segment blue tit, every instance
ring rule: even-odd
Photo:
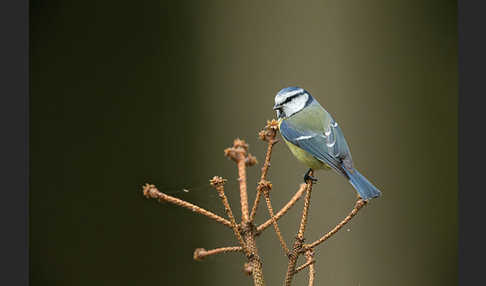
[[[304,181],[313,180],[317,180],[309,175],[312,170],[323,169],[332,169],[347,179],[355,189],[362,199],[367,200],[380,196],[381,192],[354,168],[350,151],[348,145],[338,124],[328,112],[304,89],[297,87],[288,87],[279,91],[275,97],[275,104],[273,109],[276,111],[279,122],[280,133],[290,150],[297,159],[302,162],[310,168],[304,176]]]

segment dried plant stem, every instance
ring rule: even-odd
[[[319,239],[313,243],[304,245],[305,250],[306,249],[310,249],[315,247],[322,243],[328,239],[333,235],[338,232],[341,228],[353,218],[364,205],[366,205],[366,201],[362,199],[359,199],[356,203],[352,211],[337,225],[334,228]]]
[[[239,174],[240,192],[241,209],[242,215],[242,222],[246,222],[249,221],[249,217],[248,200],[247,192],[246,171],[246,164],[245,160],[242,160],[238,161],[238,172]]]
[[[310,205],[310,200],[313,183],[311,179],[307,184],[307,190],[303,208],[301,222],[299,228],[292,250],[289,254],[289,259],[288,266],[284,282],[284,286],[290,286],[294,275],[295,275],[296,262],[302,250],[304,239],[304,235],[305,229],[307,222],[308,212]],[[310,172],[309,175],[312,176],[314,172]]]
[[[311,193],[313,184],[311,180],[307,185],[308,185],[306,195],[304,202],[304,209],[303,209],[301,221],[297,237],[302,240],[304,239],[304,234],[307,222],[309,208],[310,206]],[[310,172],[310,176],[312,176],[312,172]]]
[[[232,228],[232,223],[229,221],[215,214],[200,207],[185,201],[165,194],[159,191],[155,186],[156,185],[147,184],[143,186],[143,195],[147,198],[157,199],[160,203],[160,201],[164,201],[170,203],[180,206],[205,216],[226,226]]]
[[[278,221],[282,216],[286,214],[291,207],[301,198],[306,189],[307,184],[301,184],[301,185],[297,191],[287,204],[278,212],[277,213],[274,217],[274,219]],[[273,218],[271,218],[266,221],[257,227],[257,234],[259,234],[262,232],[271,225],[272,225],[273,219]]]
[[[263,277],[262,262],[257,249],[255,238],[255,229],[252,223],[248,221],[242,220],[242,227],[244,232],[246,244],[248,248],[250,254],[251,255],[247,256],[251,264],[252,274],[255,286],[261,286],[265,285],[264,279]],[[246,182],[246,175],[244,178]]]
[[[280,140],[274,139],[274,137],[268,141],[268,145],[265,159],[264,164],[264,165],[262,168],[261,180],[266,180],[267,173],[270,166],[270,161],[273,148],[273,146]]]
[[[254,229],[251,228],[250,224],[248,228],[245,232],[245,237],[251,256],[248,258],[251,264],[252,274],[255,286],[264,286],[265,284],[263,276],[262,263],[261,259],[258,253],[258,250],[256,246],[255,238]]]
[[[289,251],[284,239],[278,226],[277,220],[275,217],[272,205],[271,204],[270,196],[269,192],[272,186],[270,182],[266,180],[268,170],[270,166],[270,162],[273,146],[279,141],[275,139],[277,129],[275,123],[276,122],[268,121],[266,127],[260,134],[260,138],[268,142],[268,145],[264,163],[262,170],[260,181],[257,188],[257,193],[250,217],[250,221],[253,221],[258,207],[260,198],[262,193],[264,194],[268,211],[270,216],[270,219],[273,225],[278,238],[283,249],[286,255],[288,255]]]
[[[292,281],[292,279],[295,273],[296,263],[303,244],[303,240],[302,240],[297,236],[295,241],[294,242],[292,249],[288,256],[289,258],[288,266],[285,278],[284,283],[285,286],[290,286]]]
[[[273,137],[268,140],[268,145],[264,163],[262,170],[260,181],[261,182],[265,181],[270,165],[271,156],[273,148],[273,146],[279,141],[275,139],[276,132],[274,132]],[[262,192],[258,189],[255,200],[253,204],[252,210],[250,214],[250,221],[253,222],[257,211]]]
[[[315,260],[311,259],[312,260],[307,260],[304,264],[300,266],[295,269],[295,273],[297,273],[303,270],[312,264],[315,263]]]
[[[265,188],[263,192],[267,205],[268,210],[276,233],[282,247],[286,255],[290,254],[289,253],[289,250],[282,235],[277,223],[276,219],[274,215],[273,210],[270,199],[269,190]]]
[[[225,180],[221,177],[215,176],[210,182],[216,189],[220,198],[221,198],[223,204],[226,212],[230,221],[231,222],[233,231],[245,253],[248,257],[251,254],[247,247],[245,242],[240,232],[229,203],[227,198],[224,192],[224,184]]]
[[[306,251],[305,255],[308,262],[312,262],[309,265],[309,281],[308,286],[312,286],[314,285],[315,273],[315,267],[314,260],[313,258],[314,254],[312,249],[310,249]]]
[[[265,286],[263,275],[262,264],[255,239],[272,224],[281,246],[288,258],[287,270],[284,282],[284,286],[290,286],[296,273],[308,268],[309,278],[308,285],[313,286],[316,272],[315,268],[314,249],[339,231],[344,225],[350,221],[367,202],[359,197],[352,211],[337,225],[319,239],[309,244],[305,244],[305,232],[308,219],[313,183],[312,179],[302,184],[289,201],[275,214],[270,197],[272,185],[267,179],[273,147],[278,141],[276,137],[280,122],[271,119],[259,134],[259,138],[269,143],[257,188],[257,193],[250,212],[248,201],[246,167],[254,165],[258,162],[255,157],[248,153],[248,144],[238,138],[234,140],[233,146],[224,150],[225,155],[236,163],[238,171],[241,211],[241,222],[237,223],[225,192],[225,179],[215,176],[210,181],[211,185],[215,188],[223,204],[228,220],[193,204],[160,192],[154,185],[147,184],[143,186],[143,193],[145,197],[174,204],[203,215],[232,229],[240,246],[222,247],[210,250],[199,248],[195,249],[193,256],[194,260],[202,260],[207,257],[213,255],[232,252],[244,253],[247,259],[243,268],[244,273],[252,275],[255,286]],[[287,246],[277,222],[282,217],[289,211],[305,193],[305,197],[300,224],[291,249]],[[254,223],[259,204],[263,195],[270,218],[256,228]],[[297,261],[300,255],[305,255],[306,261],[297,268]],[[312,170],[309,175],[313,175]]]
[[[247,257],[250,263],[250,266],[255,286],[261,286],[265,285],[263,277],[262,266],[262,262],[257,250],[255,239],[255,233],[256,231],[254,225],[249,220],[247,189],[246,165],[250,166],[256,164],[256,158],[249,154],[248,153],[248,145],[243,140],[235,139],[232,147],[225,149],[225,155],[237,163],[240,186],[240,195],[242,215],[241,228],[244,238],[244,244],[247,249]]]
[[[209,256],[217,254],[233,252],[242,252],[243,250],[244,249],[240,246],[235,246],[231,247],[223,247],[210,250],[207,250],[203,248],[197,248],[194,252],[194,257],[193,255],[194,260],[198,260],[199,261]]]
[[[252,222],[254,221],[258,207],[261,196],[261,192],[259,191],[257,191],[255,199],[251,212],[250,211],[250,216],[249,220]]]
[[[261,196],[261,192],[259,191],[257,191],[255,199],[251,212],[250,211],[250,216],[249,220],[252,222],[254,221],[258,207]]]

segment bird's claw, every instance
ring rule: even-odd
[[[306,183],[310,181],[315,182],[319,181],[318,180],[312,176],[310,176],[310,171],[311,173],[312,169],[309,169],[304,176],[304,183]]]

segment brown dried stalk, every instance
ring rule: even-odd
[[[234,246],[232,247],[223,247],[210,250],[207,250],[203,248],[199,248],[195,249],[194,254],[193,256],[194,260],[200,261],[209,256],[217,254],[232,252],[242,252],[243,248],[240,246]]]
[[[309,180],[307,183],[307,190],[303,208],[301,221],[299,227],[299,228],[292,250],[288,255],[289,259],[287,270],[284,282],[284,285],[290,286],[294,275],[295,275],[296,262],[302,250],[304,239],[304,234],[307,221],[308,211],[310,206],[311,190],[312,192],[313,181]],[[314,175],[312,171],[308,174],[311,176]]]
[[[231,222],[215,214],[200,207],[185,201],[165,194],[159,191],[154,185],[150,184],[145,184],[143,187],[143,195],[147,198],[157,199],[159,202],[163,201],[167,202],[183,207],[192,211],[206,216],[211,219],[231,228],[232,226]]]
[[[304,234],[307,222],[308,213],[310,205],[311,194],[313,183],[310,179],[308,183],[307,181],[307,191],[304,203],[304,209],[303,209],[301,221],[299,229],[297,236],[299,240],[303,240],[304,238]],[[313,174],[312,170],[309,174],[311,177]]]
[[[278,238],[283,249],[286,255],[288,255],[289,251],[284,239],[278,226],[277,220],[274,215],[273,209],[270,198],[270,192],[272,185],[269,181],[266,181],[266,176],[270,165],[271,153],[274,145],[279,141],[275,139],[277,133],[278,127],[278,122],[274,120],[271,121],[267,121],[267,126],[259,134],[260,139],[268,142],[268,146],[264,164],[262,168],[262,172],[260,181],[257,188],[257,193],[255,201],[253,206],[252,213],[250,219],[254,219],[254,216],[256,212],[261,194],[263,193],[265,197],[267,207],[270,217],[270,219],[273,225]]]
[[[240,188],[240,195],[242,218],[242,222],[245,223],[249,221],[249,216],[248,201],[246,179],[246,166],[256,164],[256,158],[251,155],[247,156],[248,146],[243,140],[238,138],[234,140],[233,147],[225,149],[225,155],[233,160],[237,163],[238,169]]]
[[[246,255],[249,256],[251,254],[246,245],[245,241],[244,241],[232,212],[232,211],[226,196],[224,192],[224,183],[227,181],[221,177],[215,176],[209,181],[211,185],[216,188],[225,208],[225,210],[230,220],[232,227],[233,231]]]
[[[260,183],[259,188],[259,192],[263,191],[267,206],[272,222],[273,225],[278,238],[279,238],[280,243],[286,255],[288,255],[289,251],[284,239],[278,226],[277,221],[274,215],[273,209],[271,204],[269,191],[271,187],[272,186],[270,182],[265,181]]]
[[[315,266],[313,256],[314,258],[314,253],[312,249],[308,249],[305,254],[306,258],[308,262],[312,262],[309,265],[309,281],[308,286],[312,286],[314,285],[315,273]]]
[[[314,248],[328,239],[333,235],[338,232],[341,228],[353,218],[363,206],[365,206],[367,202],[364,200],[360,198],[356,203],[352,211],[337,225],[330,231],[316,241],[310,244],[304,246],[305,249],[310,249]]]
[[[288,212],[291,207],[301,198],[306,189],[307,185],[302,183],[297,191],[287,204],[274,216],[275,220],[279,219]],[[272,224],[273,220],[274,219],[270,218],[259,226],[257,228],[257,234],[259,234],[262,232]]]
[[[244,160],[242,160],[238,162],[238,170],[240,177],[239,176],[240,188],[241,207],[242,213],[242,222],[248,222],[249,220],[248,199],[247,195],[246,176],[246,164]]]
[[[278,127],[278,121],[274,120],[270,120],[272,121],[267,121],[267,125],[263,130],[259,132],[259,138],[264,141],[268,142],[268,145],[264,163],[261,174],[260,183],[266,181],[266,177],[270,166],[270,162],[273,146],[280,141],[276,138]],[[257,211],[262,192],[261,190],[257,189],[257,192],[250,216],[250,221],[253,222]]]
[[[303,270],[312,264],[315,263],[315,260],[311,259],[312,260],[307,260],[304,264],[300,266],[295,269],[295,273],[297,273],[301,271],[302,270]]]
[[[307,223],[313,184],[312,180],[302,184],[292,198],[275,214],[271,203],[270,192],[272,185],[267,179],[273,147],[278,141],[276,137],[278,129],[278,122],[272,119],[259,134],[260,138],[268,143],[266,155],[257,189],[256,197],[250,213],[248,203],[246,167],[254,165],[258,162],[255,157],[248,153],[248,145],[242,139],[235,139],[232,147],[225,149],[225,156],[235,161],[238,169],[241,212],[241,223],[237,223],[224,189],[226,180],[215,175],[209,182],[217,191],[229,220],[188,202],[162,193],[153,185],[149,184],[143,185],[143,193],[145,197],[167,202],[180,206],[203,215],[232,229],[240,246],[223,247],[210,250],[199,248],[194,251],[193,259],[200,260],[212,255],[233,252],[244,253],[247,260],[243,267],[244,273],[253,276],[254,285],[259,286],[265,285],[262,268],[263,264],[258,252],[255,238],[271,225],[273,226],[281,245],[289,260],[284,284],[289,286],[295,274],[309,267],[309,286],[314,285],[315,271],[314,248],[321,244],[337,232],[356,215],[367,202],[359,198],[351,212],[335,227],[319,239],[309,244],[304,244],[304,235]],[[287,213],[290,209],[302,196],[306,192],[299,228],[291,250],[287,246],[278,225],[277,221]],[[270,218],[256,228],[254,222],[262,194],[264,196]],[[296,267],[299,256],[305,254],[306,262],[300,266]]]
[[[253,279],[254,281],[254,285],[258,285],[261,286],[265,285],[263,276],[262,261],[258,253],[258,250],[256,246],[255,238],[255,234],[254,230],[251,225],[246,225],[249,227],[245,231],[245,238],[248,246],[252,255],[248,257],[251,266]]]
[[[225,149],[225,155],[237,163],[240,185],[240,196],[242,215],[242,220],[241,225],[247,249],[247,257],[251,266],[253,279],[255,285],[265,285],[262,270],[262,263],[258,253],[255,240],[255,229],[253,225],[249,220],[248,205],[246,178],[246,165],[254,165],[251,163],[256,163],[256,159],[252,156],[248,154],[248,145],[243,140],[235,139],[233,147]]]

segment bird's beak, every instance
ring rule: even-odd
[[[273,110],[275,110],[277,114],[277,118],[280,118],[282,116],[282,112],[281,110],[282,106],[278,104],[275,104],[273,108]]]

